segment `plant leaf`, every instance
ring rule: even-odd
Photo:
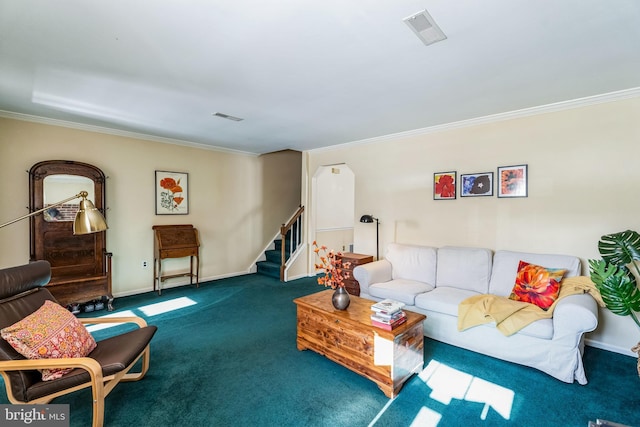
[[[602,236],[598,244],[599,251],[602,257],[606,262],[620,266],[624,266],[630,263],[634,260],[640,260],[640,235],[635,231],[627,230],[622,232]]]
[[[589,260],[591,278],[599,291],[605,304],[609,310],[616,314],[623,316],[631,315],[635,311],[640,311],[640,290],[637,288],[635,278],[626,267],[608,263],[603,260]]]

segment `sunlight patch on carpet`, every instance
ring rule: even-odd
[[[440,421],[442,417],[442,415],[431,409],[424,407],[423,406],[418,413],[409,427],[436,427]]]
[[[187,297],[181,297],[170,300],[138,307],[134,310],[138,310],[148,317],[165,313],[192,306],[197,304],[197,302]],[[100,317],[100,318],[119,317],[140,317],[135,311],[130,309],[111,313]],[[86,327],[89,332],[94,332],[122,325],[122,323],[108,323],[104,324],[94,324]]]
[[[88,332],[94,332],[105,329],[122,325],[121,323],[105,323],[103,324],[93,324],[87,327]],[[100,317],[101,318],[125,317],[129,317],[136,316],[134,312],[130,310],[126,310],[120,312],[108,314]]]
[[[418,376],[432,391],[429,397],[448,406],[452,399],[462,400],[485,404],[479,417],[485,421],[489,410],[491,407],[506,420],[510,419],[513,402],[515,394],[513,390],[506,388],[450,367],[435,360],[431,360],[425,369]]]
[[[152,316],[165,313],[198,304],[197,302],[187,297],[182,297],[162,302],[139,307],[139,310],[143,312],[147,316]]]

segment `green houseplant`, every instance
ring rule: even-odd
[[[640,235],[635,231],[628,230],[602,236],[598,244],[598,250],[603,259],[599,260],[589,260],[590,272],[591,279],[598,289],[607,308],[615,314],[622,316],[631,316],[635,323],[640,328],[637,312],[640,312],[640,291],[637,285],[637,278],[640,278],[640,270],[637,263],[640,259]],[[640,343],[631,349],[638,354],[638,372],[640,376]]]

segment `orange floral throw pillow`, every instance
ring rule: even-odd
[[[45,301],[42,307],[35,312],[16,323],[1,330],[0,335],[5,340],[18,352],[27,358],[32,359],[61,358],[83,357],[89,354],[96,346],[95,340],[87,330],[72,313],[58,304],[51,301]],[[56,379],[71,371],[74,368],[59,368],[57,369],[41,369],[42,380],[46,381]]]
[[[560,291],[560,283],[567,270],[561,269],[551,269],[520,261],[515,283],[509,298],[513,300],[527,302],[535,305],[546,311],[557,299]]]

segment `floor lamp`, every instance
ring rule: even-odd
[[[5,223],[0,226],[2,228],[19,221],[25,219],[66,203],[77,198],[83,198],[79,203],[79,209],[76,215],[73,225],[73,234],[78,235],[94,233],[106,230],[108,228],[104,217],[91,201],[87,199],[88,194],[86,191],[82,191],[78,194],[56,203]]]
[[[376,260],[379,260],[379,219],[374,217],[371,215],[363,215],[360,219],[361,224],[362,223],[371,223],[376,222]]]

